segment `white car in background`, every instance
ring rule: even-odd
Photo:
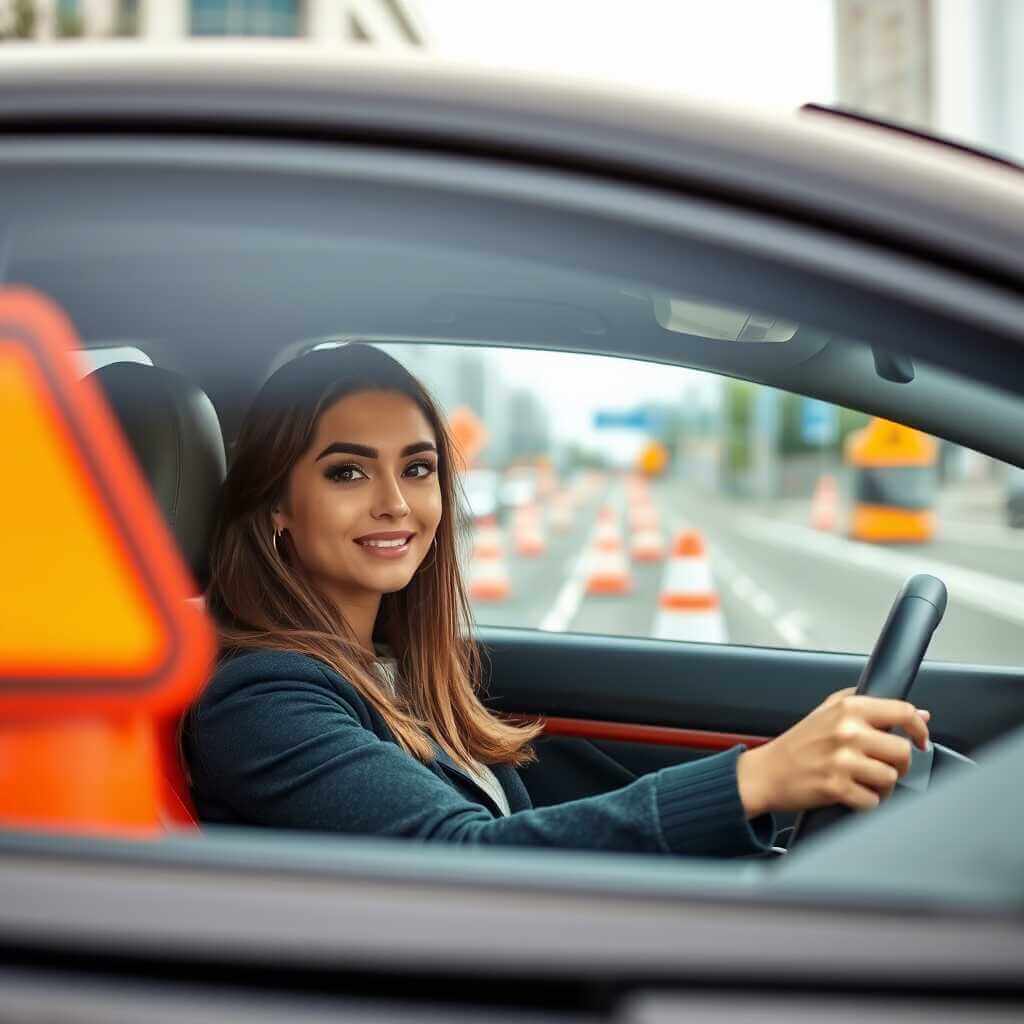
[[[468,469],[461,477],[461,482],[466,501],[466,507],[470,519],[475,521],[498,514],[499,475],[497,471],[487,468]]]
[[[532,467],[511,467],[506,473],[499,490],[499,501],[502,509],[518,509],[529,505],[536,499],[538,487],[536,470]]]

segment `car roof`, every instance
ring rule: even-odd
[[[300,43],[241,45],[202,42],[165,49],[121,43],[11,47],[0,66],[0,137],[21,142],[4,149],[13,166],[35,153],[68,173],[88,146],[125,151],[149,167],[202,163],[204,150],[217,149],[226,174],[280,164],[290,173],[348,158],[373,169],[375,186],[407,178],[429,188],[459,181],[445,229],[477,231],[482,208],[462,199],[482,182],[496,194],[544,195],[549,210],[586,216],[603,241],[592,247],[594,264],[676,288],[678,270],[647,247],[605,232],[612,194],[628,196],[647,223],[690,230],[704,283],[745,307],[769,309],[811,326],[784,346],[721,346],[667,332],[621,288],[610,288],[573,259],[555,275],[535,264],[515,279],[531,301],[486,317],[486,330],[467,312],[462,330],[446,329],[443,342],[535,347],[649,358],[737,376],[893,418],[1008,461],[1020,462],[1019,350],[1024,338],[1018,296],[1024,293],[1024,180],[1015,169],[933,142],[829,114],[743,110],[413,57],[358,56]],[[59,247],[44,233],[35,251],[28,231],[20,232],[9,272],[26,272],[15,260],[45,259],[24,274],[67,307],[88,344],[107,343],[123,329],[117,295],[129,277],[151,297],[132,309],[132,330],[157,363],[185,373],[211,394],[230,437],[269,364],[286,345],[339,329],[332,312],[344,286],[361,301],[347,303],[344,330],[365,340],[424,340],[422,305],[438,293],[412,249],[375,265],[352,231],[336,241],[360,256],[347,280],[325,285],[316,251],[272,265],[281,293],[305,295],[299,306],[281,304],[270,290],[229,307],[238,267],[209,259],[200,283],[188,276],[188,308],[162,283],[194,272],[193,260],[163,247],[140,267],[91,262],[94,224],[80,238],[66,214]],[[868,338],[882,349],[922,357],[913,387],[881,387],[874,348],[845,339]],[[716,239],[754,256],[768,250],[787,278],[750,274],[741,258],[727,274],[708,270]],[[320,209],[292,188],[288,213],[277,224],[301,243]],[[579,327],[570,339],[555,314],[570,293],[582,317],[600,316],[615,328],[600,336]],[[461,282],[503,280],[486,263],[452,251]],[[256,273],[269,272],[265,259],[284,250],[276,231],[245,252]],[[72,214],[94,200],[48,181],[47,188]],[[545,260],[579,222],[557,228],[545,213]],[[534,246],[532,220],[502,226],[504,242],[517,232]],[[38,204],[36,178],[24,177],[22,204]],[[92,175],[82,182],[104,194],[110,182]],[[900,306],[875,306],[875,297],[893,295]],[[954,415],[969,401],[977,416]],[[142,188],[137,175],[120,181]]]
[[[1024,178],[1014,169],[941,144],[815,111],[766,113],[613,88],[598,82],[573,82],[522,72],[502,72],[420,56],[367,56],[290,42],[281,44],[191,44],[166,48],[127,43],[10,47],[0,68],[0,131],[7,133],[112,128],[123,131],[231,132],[353,141],[390,142],[561,166],[707,195],[805,221],[846,227],[860,237],[919,250],[952,266],[973,265],[1018,284],[1023,276],[1020,246],[1024,231]]]

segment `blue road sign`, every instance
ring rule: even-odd
[[[659,427],[659,418],[646,409],[639,408],[630,410],[599,410],[594,413],[593,420],[595,429],[625,429],[641,431],[651,433]]]
[[[815,399],[803,398],[801,408],[801,437],[805,443],[823,446],[834,442],[838,434],[838,409],[834,404]]]

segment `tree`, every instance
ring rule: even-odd
[[[9,32],[0,31],[0,40],[7,38],[14,39],[30,39],[34,37],[38,16],[35,0],[13,0],[10,11]]]
[[[750,434],[756,385],[749,382],[735,379],[729,379],[725,381],[724,402],[724,427],[726,447],[726,462],[728,470],[735,474],[741,473],[750,468],[751,457],[750,448]]]
[[[84,31],[83,20],[78,10],[59,4],[57,8],[57,15],[56,34],[60,37],[77,37],[82,35]]]
[[[821,445],[804,440],[802,429],[803,404],[805,400],[802,396],[792,393],[786,392],[781,394],[781,426],[779,440],[779,453],[784,456],[810,453],[821,451]],[[837,414],[838,420],[836,437],[832,443],[826,446],[827,450],[842,452],[845,439],[850,433],[866,425],[870,418],[867,414],[839,406]]]

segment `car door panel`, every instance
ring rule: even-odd
[[[538,761],[520,770],[520,774],[535,806],[545,806],[606,792],[628,784],[643,774],[701,758],[710,752],[704,749],[623,741],[602,741],[546,734],[535,745]]]
[[[671,643],[640,638],[565,634],[482,627],[478,631],[487,653],[489,704],[502,712],[552,719],[552,730],[537,744],[538,762],[522,772],[535,803],[552,803],[605,791],[625,784],[638,774],[703,756],[741,741],[751,743],[780,734],[835,690],[855,684],[867,656],[724,645]],[[981,746],[1024,722],[1024,671],[924,662],[912,695],[914,702],[931,710],[933,738],[964,753],[973,755]]]

